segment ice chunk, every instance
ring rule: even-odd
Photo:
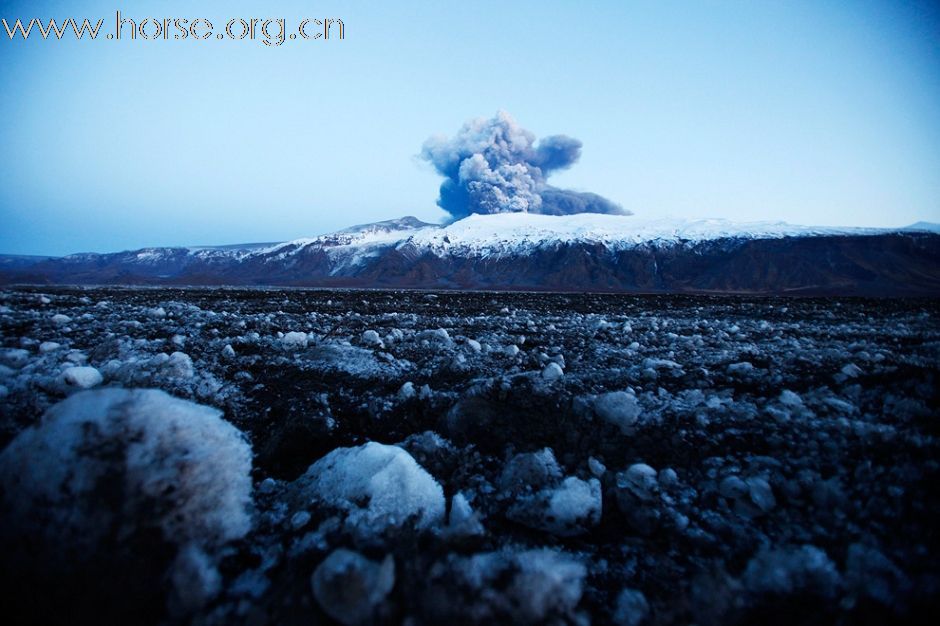
[[[545,448],[537,452],[529,453],[521,453],[513,457],[505,466],[500,477],[499,484],[501,489],[516,493],[528,488],[537,489],[556,483],[561,479],[562,473],[551,448]]]
[[[849,379],[856,378],[864,372],[858,366],[853,363],[849,363],[842,368],[840,372],[845,378]]]
[[[361,336],[361,340],[364,345],[380,348],[384,348],[385,347],[384,343],[377,332],[374,330],[365,330]]]
[[[548,497],[548,505],[546,513],[538,522],[538,527],[558,536],[571,536],[582,534],[590,527],[599,523],[602,511],[601,482],[595,478],[585,481],[575,477],[567,477],[558,488],[544,492]]]
[[[64,370],[62,374],[63,380],[69,387],[81,389],[89,389],[98,385],[103,381],[102,375],[96,368],[89,366],[79,366],[77,367],[70,367]]]
[[[222,351],[222,356],[226,358],[231,359],[235,357],[236,353],[234,349],[231,344],[226,344]]]
[[[172,352],[164,366],[163,370],[169,377],[176,378],[192,378],[194,375],[194,368],[192,358],[188,355],[182,352]]]
[[[617,479],[618,487],[625,489],[641,500],[646,501],[652,500],[658,492],[657,471],[649,465],[642,463],[638,463],[630,466],[625,472],[618,474]]]
[[[719,485],[719,492],[723,497],[731,499],[737,499],[742,497],[748,493],[748,486],[738,475],[731,475],[724,478]]]
[[[583,588],[583,582],[587,572],[584,565],[561,553],[546,549],[529,551],[518,554],[516,561],[519,571],[513,580],[510,593],[516,597],[518,603],[517,610],[520,623],[541,623],[554,612],[562,613],[573,610],[580,600]]]
[[[347,522],[351,528],[365,535],[379,534],[389,529],[400,526],[413,519],[418,528],[427,528],[440,522],[444,518],[445,502],[442,487],[414,459],[408,452],[399,447],[370,442],[358,447],[336,449],[309,467],[305,474],[294,483],[300,497],[308,502],[314,499],[347,512]]]
[[[794,392],[789,390],[783,390],[779,397],[779,402],[787,407],[798,408],[803,406],[802,398]]]
[[[417,339],[434,344],[441,348],[450,348],[453,346],[453,342],[448,332],[442,328],[437,328],[439,329],[423,331],[417,335]]]
[[[623,391],[615,391],[599,395],[594,402],[594,410],[601,419],[617,427],[625,434],[630,431],[630,427],[635,424],[640,414],[640,407],[635,396]]]
[[[81,364],[87,361],[87,356],[84,352],[77,350],[70,350],[66,355],[66,360],[72,363]]]
[[[658,527],[662,514],[659,507],[659,497],[660,493],[656,470],[647,465],[640,462],[629,467],[625,472],[621,472],[616,475],[616,495],[618,507],[625,516],[630,526],[642,534],[648,535]]]
[[[584,565],[567,554],[550,549],[539,549],[520,552],[503,551],[476,554],[470,557],[451,557],[449,562],[439,567],[438,584],[428,590],[425,600],[433,616],[429,623],[487,624],[586,624],[585,616],[575,613],[582,596],[587,571]]]
[[[169,545],[178,547],[176,560],[163,564],[176,590],[195,584],[195,595],[177,598],[184,606],[201,600],[215,588],[214,567],[205,560],[223,543],[243,536],[250,529],[251,449],[240,432],[221,418],[221,412],[153,390],[101,389],[77,393],[48,409],[39,425],[24,430],[0,454],[0,508],[3,512],[2,544],[6,556],[13,558],[29,545],[29,560],[22,556],[17,559],[35,569],[34,576],[56,576],[97,563],[100,567],[127,568],[118,559],[131,559],[130,577],[140,561],[155,566],[174,554],[162,548],[154,553],[146,552],[155,534]]]
[[[306,332],[292,331],[283,335],[280,340],[282,346],[288,349],[306,348],[308,344],[308,336]]]
[[[40,425],[22,431],[0,455],[0,484],[15,519],[32,526],[31,519],[42,510],[42,518],[59,521],[36,531],[48,535],[46,539],[65,539],[74,532],[79,543],[91,542],[110,527],[99,524],[101,518],[121,513],[125,522],[159,528],[167,540],[175,542],[219,543],[245,534],[251,522],[245,506],[250,502],[251,451],[240,432],[221,418],[221,411],[176,398],[157,390],[102,389],[77,393],[47,410]],[[106,502],[115,509],[98,508],[90,519],[75,514],[79,505],[96,497],[98,482],[111,472],[124,477],[124,502]],[[29,465],[30,473],[20,471]]]
[[[212,560],[204,551],[193,545],[188,545],[180,551],[170,570],[171,596],[169,600],[170,612],[178,616],[184,615],[203,606],[206,602],[214,597],[221,590],[222,577]]]
[[[848,600],[854,604],[865,597],[885,606],[891,606],[896,603],[900,595],[910,587],[910,582],[907,576],[881,552],[875,548],[861,543],[856,543],[849,546],[846,562],[845,573]]]
[[[311,520],[311,515],[308,511],[304,510],[303,511],[299,511],[292,516],[290,522],[291,527],[295,530],[297,530],[305,526]]]
[[[678,474],[671,468],[666,468],[658,472],[658,481],[661,487],[669,489],[678,485]]]
[[[463,536],[475,536],[484,534],[484,529],[477,514],[473,510],[466,497],[461,493],[457,493],[452,499],[450,512],[448,522],[448,529],[451,534]]]
[[[600,482],[595,478],[585,481],[572,476],[561,481],[561,471],[550,448],[546,448],[538,452],[518,454],[511,459],[502,472],[499,483],[502,489],[516,500],[507,513],[509,518],[524,525],[560,536],[572,536],[582,533],[586,528],[599,522],[602,504]]]
[[[53,323],[54,324],[59,326],[67,324],[72,321],[69,316],[59,313],[54,315],[50,318]]]
[[[428,336],[438,339],[440,341],[449,342],[450,338],[449,333],[444,328],[440,328],[433,331],[428,331]]]
[[[41,343],[39,347],[39,352],[42,354],[46,354],[57,350],[62,346],[58,342],[47,341]]]
[[[585,533],[587,529],[600,521],[602,506],[601,489],[599,480],[595,478],[586,481],[573,477],[568,477],[557,487],[543,489],[533,494],[519,497],[506,514],[509,519],[538,530],[542,530],[561,537],[574,536]]]
[[[727,369],[729,373],[734,374],[745,374],[750,372],[755,369],[753,365],[749,362],[739,362],[728,365]]]
[[[562,378],[564,375],[564,371],[558,363],[551,362],[542,370],[541,375],[544,380],[553,381]]]
[[[402,385],[397,393],[397,397],[401,400],[407,400],[412,399],[416,397],[416,393],[414,385],[411,381],[407,381]]]
[[[770,485],[764,478],[758,477],[752,477],[747,479],[748,494],[752,502],[764,513],[768,512],[776,506],[776,501]]]
[[[785,595],[793,592],[806,591],[831,598],[836,596],[841,580],[838,570],[823,550],[811,545],[805,545],[798,547],[775,548],[763,547],[749,562],[742,577],[745,587],[753,593],[761,594],[766,593]]]
[[[313,594],[322,608],[330,617],[347,626],[371,623],[377,610],[395,585],[395,566],[391,555],[386,556],[382,563],[375,562],[356,552],[341,548],[332,552],[316,569],[311,578]]]
[[[0,350],[0,363],[15,369],[19,369],[26,365],[29,361],[31,356],[28,350],[20,348],[10,348],[6,349]]]
[[[649,369],[675,369],[677,370],[683,368],[680,364],[672,360],[667,359],[655,358],[650,357],[643,360],[643,367]]]
[[[649,605],[643,593],[639,590],[627,588],[619,594],[613,616],[613,622],[618,626],[640,626],[648,616],[649,612]]]

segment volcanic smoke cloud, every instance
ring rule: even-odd
[[[562,189],[548,185],[545,180],[552,172],[568,168],[579,159],[582,145],[579,140],[562,135],[543,137],[537,144],[534,134],[521,127],[508,113],[500,111],[492,119],[478,118],[468,121],[454,138],[433,137],[425,142],[420,155],[447,179],[441,184],[438,204],[457,220],[474,213],[486,214],[512,212],[525,212],[555,215],[582,213],[628,214],[618,205],[598,194]]]

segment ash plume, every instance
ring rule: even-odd
[[[582,144],[579,140],[563,135],[548,136],[537,141],[534,134],[520,126],[507,112],[499,111],[493,119],[478,118],[467,121],[454,138],[432,137],[424,143],[420,156],[431,164],[446,180],[441,184],[438,205],[457,219],[476,213],[486,214],[510,212],[525,212],[555,215],[582,213],[630,214],[615,203],[597,194],[557,188],[547,184],[546,179],[553,172],[566,169],[576,162],[580,156]]]

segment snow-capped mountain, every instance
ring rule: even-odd
[[[138,284],[195,284],[501,289],[595,290],[658,292],[846,293],[866,295],[940,294],[940,235],[922,223],[898,230],[793,226],[782,222],[735,223],[725,220],[644,219],[634,216],[583,214],[564,216],[509,213],[494,215],[475,215],[442,227],[410,217],[357,226],[321,236],[274,244],[251,244],[216,247],[156,248],[109,254],[81,254],[32,262],[0,263],[0,279],[6,282]]]

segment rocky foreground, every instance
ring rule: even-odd
[[[61,289],[0,291],[0,544],[7,613],[13,623],[98,623],[597,624],[885,623],[926,621],[939,607],[938,537],[940,310],[937,301],[346,291]]]

